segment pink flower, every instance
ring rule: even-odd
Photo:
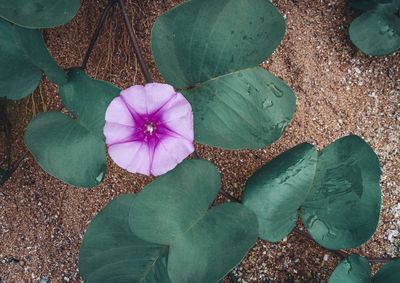
[[[131,172],[157,176],[165,173],[172,169],[194,151],[193,140],[194,140],[193,115],[191,106],[181,93],[175,91],[171,85],[156,83],[151,83],[144,86],[136,85],[122,91],[120,95],[113,100],[106,111],[104,133],[110,156],[119,166]]]

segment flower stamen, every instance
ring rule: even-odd
[[[155,123],[151,122],[147,122],[146,124],[145,122],[144,128],[144,132],[146,135],[150,135],[150,136],[154,134],[156,130],[157,127],[156,127]]]

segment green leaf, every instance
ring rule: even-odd
[[[372,283],[399,283],[400,273],[400,260],[392,260],[392,261],[384,265],[372,278]]]
[[[346,249],[356,247],[369,240],[376,229],[379,218],[381,202],[380,179],[381,170],[378,158],[368,143],[359,137],[350,135],[339,139],[322,150],[319,154],[313,188],[301,209],[301,217],[306,227],[316,242],[328,249]]]
[[[85,283],[111,282],[115,283],[126,282],[170,283],[167,272],[166,265],[166,257],[168,253],[168,247],[144,241],[140,239],[130,230],[128,222],[129,213],[132,202],[135,196],[130,194],[119,197],[110,202],[91,222],[85,234],[80,248],[79,259],[79,269]]]
[[[46,47],[40,32],[41,31],[25,29],[14,25],[0,19],[0,97],[4,97],[15,100],[23,98],[32,93],[38,85],[41,79],[43,70],[49,78],[49,79],[58,84],[67,83],[66,74],[57,64],[51,56]]]
[[[368,55],[377,56],[391,54],[400,48],[400,17],[393,14],[387,14],[372,10],[361,15],[352,22],[349,28],[349,34],[352,41],[361,51]]]
[[[389,13],[394,14],[399,10],[400,6],[400,1],[398,0],[348,0],[348,2],[349,6],[355,9],[361,10],[363,11],[376,10]]]
[[[255,67],[224,76],[207,82],[192,89],[183,92],[193,108],[194,115],[195,137],[198,142],[229,149],[241,149],[245,148],[252,149],[261,148],[272,143],[279,138],[290,121],[295,110],[296,99],[291,89],[281,80],[259,67]]]
[[[65,24],[73,18],[79,9],[80,4],[80,0],[4,0],[0,0],[0,17],[1,17],[20,26],[28,28],[50,28]]]
[[[25,133],[25,143],[41,167],[51,175],[71,185],[82,187],[94,187],[104,179],[106,163],[106,154],[102,131],[106,109],[111,100],[119,94],[119,89],[104,81],[93,80],[80,70],[71,70],[69,74],[69,82],[60,87],[60,95],[65,106],[71,110],[77,119],[73,119],[61,113],[44,113],[39,115],[31,121]]]
[[[159,17],[154,25],[151,38],[153,54],[157,65],[165,80],[177,87],[184,88],[208,81],[208,80],[240,70],[255,66],[263,62],[277,47],[284,36],[285,30],[284,18],[268,0],[192,0],[177,6]]]
[[[42,73],[24,54],[17,46],[14,40],[14,31],[13,26],[5,21],[0,19],[0,97],[4,97],[9,99],[16,100],[20,99],[32,93],[38,85],[41,79]]]
[[[371,272],[368,260],[363,257],[353,254],[348,257],[342,261],[336,268],[330,277],[328,283],[370,283],[370,274]]]
[[[172,282],[176,283],[191,282],[217,282],[239,263],[248,251],[255,243],[257,236],[257,220],[255,215],[243,205],[236,203],[230,203],[217,206],[209,210],[210,206],[218,193],[220,188],[220,176],[212,164],[204,160],[186,160],[171,171],[157,179],[143,189],[133,201],[129,223],[132,230],[136,235],[145,240],[169,246],[168,267],[168,272]]]
[[[247,181],[243,197],[243,204],[248,207],[256,213],[258,219],[259,235],[262,239],[273,242],[279,241],[287,235],[295,227],[297,220],[298,210],[306,198],[311,188],[317,162],[317,152],[312,145],[304,143],[299,145],[280,155],[261,168]]]
[[[103,130],[105,122],[105,113],[109,104],[111,103],[112,99],[119,95],[120,89],[108,82],[99,80],[94,80],[87,75],[82,71],[77,69],[75,70],[71,70],[68,74],[68,82],[60,87],[60,94],[63,105],[79,117],[80,122],[85,125],[85,127],[89,128],[92,133],[103,139]]]
[[[13,30],[14,40],[17,47],[23,52],[24,56],[28,57],[35,66],[43,71],[50,80],[59,85],[61,85],[67,82],[67,76],[66,72],[59,67],[49,52],[46,46],[40,31],[36,30],[32,30],[23,28],[13,25],[11,25]]]
[[[151,37],[153,54],[158,68],[167,82],[182,90],[192,104],[194,109],[196,140],[204,144],[231,149],[260,148],[276,140],[292,117],[295,105],[295,98],[290,88],[279,79],[256,67],[272,54],[284,36],[285,29],[284,18],[268,0],[192,0],[177,6],[159,17],[154,26]],[[275,103],[269,110],[267,106],[273,99]],[[280,99],[271,98],[278,92]]]
[[[99,184],[103,179],[105,173],[106,161],[106,154],[104,142],[99,138],[95,136],[86,128],[77,121],[59,112],[48,112],[40,114],[30,122],[24,137],[25,143],[32,154],[40,166],[49,174],[71,185],[83,187],[93,187]]]

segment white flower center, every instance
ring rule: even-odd
[[[144,127],[144,130],[145,134],[149,135],[153,135],[156,129],[156,125],[152,122],[147,122]]]

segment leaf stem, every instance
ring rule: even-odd
[[[105,21],[111,9],[117,1],[118,0],[109,0],[109,2],[103,11],[100,18],[98,22],[95,30],[93,34],[84,58],[80,68],[83,70],[86,69],[87,64],[94,47],[97,40],[104,26]]]
[[[124,0],[118,0],[118,3],[120,7],[128,32],[135,53],[137,57],[143,74],[147,83],[149,83],[153,82],[149,69],[145,61],[137,38],[133,28],[130,20],[126,11]]]

